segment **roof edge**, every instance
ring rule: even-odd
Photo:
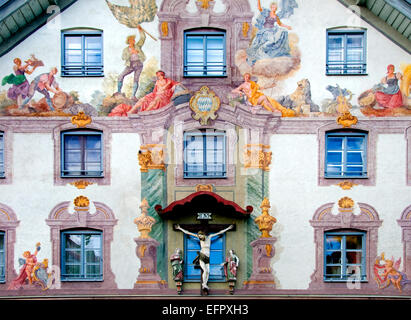
[[[411,42],[404,36],[399,32],[379,18],[367,8],[365,6],[361,5],[361,1],[355,0],[336,0],[341,4],[350,9],[350,7],[356,7],[358,6],[362,9],[358,11],[354,10],[351,11],[359,16],[363,20],[371,25],[390,40],[402,49],[409,54],[411,54]]]

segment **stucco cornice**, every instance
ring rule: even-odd
[[[281,117],[277,114],[268,112],[261,109],[254,114],[250,112],[249,107],[239,104],[233,106],[222,104],[219,111],[217,120],[225,121],[241,127],[259,130],[263,129],[266,134],[317,134],[319,128],[336,123],[336,118],[332,117],[300,118],[287,118]],[[93,123],[107,127],[113,133],[138,133],[143,134],[154,129],[166,129],[180,121],[185,121],[192,120],[191,111],[186,103],[177,107],[171,104],[164,108],[146,113],[142,113],[126,117],[92,117]],[[50,133],[57,127],[70,123],[70,117],[0,117],[0,125],[9,129],[14,133]],[[389,134],[405,134],[406,130],[411,126],[411,117],[384,117],[382,118],[359,118],[358,124],[374,129],[376,133]]]

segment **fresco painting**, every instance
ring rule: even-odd
[[[251,80],[251,75],[248,73],[244,73],[244,81],[242,84],[232,91],[233,96],[244,95],[246,100],[253,106],[261,105],[267,110],[271,112],[280,111],[283,116],[287,116],[292,117],[296,114],[292,109],[288,109],[284,107],[279,103],[275,100],[267,96],[259,90],[259,87],[257,83]],[[252,112],[254,109],[252,107]]]
[[[86,115],[108,117],[132,117],[142,113],[146,114],[161,109],[172,114],[174,107],[191,108],[195,114],[192,118],[200,121],[200,125],[209,125],[208,119],[215,120],[221,101],[212,90],[214,85],[209,77],[210,88],[204,85],[196,94],[161,69],[161,64],[155,56],[150,56],[147,41],[158,41],[155,35],[149,33],[141,24],[153,24],[158,10],[155,0],[129,0],[130,6],[118,6],[106,0],[107,8],[119,23],[134,31],[122,34],[122,48],[117,51],[118,65],[111,66],[115,71],[108,72],[100,82],[101,86],[93,88],[90,101],[84,102],[74,86],[70,88],[58,78],[59,69],[53,65],[47,65],[34,54],[25,60],[16,57],[12,62],[12,73],[1,75],[2,83],[0,94],[0,116],[42,117],[71,116],[83,111]],[[241,82],[229,88],[229,105],[233,107],[238,103],[247,105],[251,114],[261,111],[283,117],[328,117],[332,119],[348,113],[363,117],[411,116],[410,86],[411,82],[411,64],[395,61],[385,67],[386,73],[379,83],[370,83],[369,90],[359,93],[329,76],[328,85],[320,89],[325,99],[314,102],[311,84],[314,80],[299,74],[301,67],[301,55],[298,45],[298,36],[292,32],[292,17],[299,8],[296,0],[280,0],[274,3],[267,0],[249,0],[257,2],[257,10],[249,45],[235,53],[235,66],[230,66],[243,77]],[[247,267],[249,258],[252,267],[250,281],[243,282],[245,290],[259,288],[252,286],[264,282],[270,290],[275,289],[271,266],[275,251],[274,243],[277,239],[269,235],[277,219],[269,215],[270,202],[265,196],[260,208],[263,213],[253,221],[263,235],[249,244],[251,257],[238,250],[230,249],[220,265],[229,287],[229,294],[233,294],[237,282],[244,278],[243,272]],[[60,289],[59,270],[49,267],[48,259],[39,260],[40,243],[36,243],[34,252],[24,251],[19,260],[19,274],[11,282],[7,290],[25,290],[40,289],[44,291],[53,288]],[[378,291],[391,287],[400,292],[411,282],[401,270],[401,258],[387,259],[383,253],[370,263],[377,286],[372,289]],[[234,223],[212,235],[201,231],[195,234],[175,224],[175,230],[199,238],[201,250],[195,258],[201,271],[200,282],[202,293],[208,296],[210,268],[210,239],[234,229]],[[138,245],[136,252],[141,261],[140,276],[155,270],[157,254],[146,245],[147,238],[155,219],[146,215],[143,209],[143,218],[150,220],[150,228],[137,224],[142,237],[134,239]],[[168,260],[177,291],[181,295],[185,274],[185,253],[177,247]],[[162,179],[165,169],[153,171],[144,170],[140,162],[145,183],[159,187],[146,190],[153,199],[162,191]],[[266,93],[281,82],[290,81],[296,77],[295,89],[288,92],[282,91],[275,97]],[[260,188],[265,194],[265,177],[257,184],[251,174],[244,183],[250,196],[259,192],[249,190]],[[258,150],[258,157],[269,158],[268,165],[244,166],[265,171],[270,166],[272,152],[265,151],[269,146]],[[139,147],[151,157],[151,146],[163,146],[159,144],[147,144]],[[350,225],[354,215],[346,214],[342,220],[342,226]],[[204,10],[215,0],[199,0]],[[197,192],[211,192],[215,185],[209,184],[211,191],[199,190],[208,185],[196,185]],[[244,259],[241,266],[236,250]],[[203,99],[196,103],[191,102],[201,95]],[[153,282],[138,279],[137,284]],[[326,217],[327,212],[322,209],[320,217]],[[246,159],[250,158],[251,151],[246,150]],[[159,257],[159,262],[164,263],[166,257]],[[158,28],[165,33],[165,24]],[[289,123],[306,123],[303,121],[289,121]],[[346,181],[352,187],[357,184]],[[250,116],[251,121],[259,117]],[[161,285],[167,282],[160,280]]]
[[[401,263],[401,258],[395,260],[394,257],[390,259],[385,258],[385,253],[383,253],[375,259],[374,268],[374,279],[377,283],[379,289],[383,289],[387,288],[392,285],[396,289],[401,293],[405,285],[411,284],[411,280],[408,280],[407,275],[403,272],[399,271]]]
[[[381,80],[381,82],[375,85],[370,89],[360,95],[358,99],[359,104],[363,107],[361,110],[366,116],[384,116],[407,115],[411,115],[411,105],[409,99],[410,77],[411,64],[404,67],[404,75],[400,72],[395,72],[395,66],[391,64],[387,66],[387,73]]]
[[[58,271],[53,268],[49,273],[48,264],[48,259],[43,259],[42,263],[37,259],[37,255],[41,248],[40,243],[36,243],[36,247],[34,252],[26,251],[23,254],[23,258],[19,258],[19,263],[21,268],[19,275],[11,283],[8,288],[8,290],[14,290],[28,288],[39,288],[43,291],[59,286],[59,276]]]
[[[289,18],[293,15],[298,6],[295,0],[281,0],[281,10],[278,10],[280,3],[275,2],[271,2],[268,8],[262,6],[261,1],[257,0],[259,13],[252,29],[252,37],[248,48],[238,50],[236,54],[236,65],[242,74],[248,73],[258,78],[258,84],[264,89],[275,87],[276,83],[289,77],[300,68],[301,54],[297,45],[298,41],[298,37],[295,33],[289,32],[293,27],[283,23],[282,20]]]
[[[280,112],[283,117],[334,117],[349,111],[358,117],[407,116],[411,115],[410,85],[411,81],[411,63],[401,63],[398,68],[393,63],[386,67],[386,74],[379,83],[370,85],[370,89],[360,93],[355,93],[349,88],[341,88],[338,83],[326,86],[322,91],[325,97],[331,92],[332,98],[324,98],[319,104],[312,99],[311,84],[312,79],[304,78],[296,82],[296,89],[292,92],[281,92],[276,98],[267,93],[280,83],[298,74],[301,65],[301,55],[298,45],[298,36],[292,30],[292,17],[299,8],[296,0],[281,0],[277,2],[262,0],[256,0],[257,10],[248,47],[238,50],[235,54],[235,66],[245,80],[240,86],[232,88],[228,104],[239,103],[249,105],[250,112],[254,113],[259,109],[271,112]],[[120,6],[106,0],[107,7],[118,22],[137,32],[124,37],[127,45],[119,55],[124,65],[112,66],[118,71],[107,73],[102,81],[101,89],[93,92],[90,101],[84,103],[74,87],[71,91],[63,90],[56,81],[58,70],[56,66],[47,66],[33,54],[24,61],[16,57],[13,61],[13,74],[2,75],[2,91],[0,91],[0,116],[71,116],[81,111],[92,116],[119,116],[126,117],[138,112],[148,112],[164,107],[172,102],[176,105],[188,102],[193,94],[182,84],[162,73],[163,78],[159,80],[160,62],[153,56],[147,56],[147,36],[154,41],[158,41],[157,37],[146,31],[142,24],[153,24],[158,10],[156,0],[129,0],[129,6]],[[165,81],[165,86],[160,85],[161,81]],[[41,73],[33,76],[36,71]]]
[[[174,87],[179,83],[165,77],[165,73],[161,70],[156,72],[157,82],[156,80],[155,86],[152,92],[146,95],[137,101],[132,107],[125,104],[121,104],[116,107],[110,112],[109,116],[127,116],[127,115],[143,111],[157,110],[169,104],[172,96],[174,92]]]
[[[15,73],[4,77],[2,81],[2,86],[11,85],[7,91],[7,95],[3,92],[0,96],[1,101],[0,106],[0,115],[5,116],[65,116],[72,115],[66,110],[78,101],[78,96],[75,91],[68,93],[61,89],[55,78],[58,72],[57,67],[52,67],[49,72],[44,72],[36,76],[29,82],[25,75],[29,75],[33,73],[36,68],[44,66],[41,60],[36,59],[34,55],[31,55],[31,58],[25,61],[26,65],[22,65],[20,58],[14,58],[14,65],[13,69]],[[33,99],[35,95],[43,96],[39,100]]]

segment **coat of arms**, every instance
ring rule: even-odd
[[[196,120],[200,120],[200,125],[207,125],[209,120],[210,119],[214,120],[218,117],[216,113],[220,107],[220,99],[215,94],[215,93],[206,86],[202,86],[195,94],[190,100],[189,104],[191,109],[194,113],[193,118]]]

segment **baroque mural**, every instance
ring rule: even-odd
[[[240,35],[250,39],[246,47],[235,49],[232,70],[239,78],[231,83],[226,97],[218,94],[218,85],[198,85],[198,91],[188,89],[187,83],[160,69],[161,63],[148,45],[148,41],[159,44],[161,37],[180,37],[171,26],[163,22],[158,25],[159,34],[154,34],[149,27],[155,25],[159,9],[155,0],[129,0],[129,6],[121,6],[105,0],[106,9],[112,14],[118,24],[126,27],[129,35],[121,34],[123,48],[118,53],[117,60],[122,62],[100,80],[101,87],[94,88],[90,101],[83,101],[75,86],[68,86],[64,78],[59,79],[59,67],[46,64],[38,51],[25,57],[15,57],[10,65],[10,73],[1,75],[0,117],[72,117],[72,124],[83,129],[92,122],[92,117],[125,118],[138,114],[150,114],[160,110],[171,113],[184,108],[204,127],[217,118],[221,106],[228,115],[227,108],[234,111],[238,105],[251,114],[250,119],[258,112],[272,121],[272,115],[288,118],[321,117],[337,118],[339,123],[346,127],[356,123],[358,117],[388,117],[411,116],[411,63],[398,61],[383,67],[386,72],[378,83],[370,83],[367,91],[359,92],[339,84],[337,80],[321,89],[324,97],[321,102],[313,100],[312,85],[316,80],[301,76],[291,92],[282,91],[273,96],[271,89],[288,80],[298,78],[303,62],[299,36],[293,30],[294,14],[301,9],[297,0],[242,0],[242,3],[254,1],[257,9],[250,25],[243,23]],[[240,230],[241,238],[233,238],[234,248],[224,246],[224,260],[218,264],[230,294],[234,294],[240,280],[246,279],[240,292],[274,292],[277,285],[272,268],[272,263],[282,251],[276,252],[274,243],[278,240],[271,233],[277,221],[270,213],[271,203],[265,195],[269,179],[264,173],[269,170],[273,155],[268,144],[245,146],[243,169],[257,169],[258,175],[250,174],[245,180],[247,193],[256,208],[262,191],[261,214],[250,215],[254,208],[250,205],[244,211],[232,201],[226,200],[216,194],[214,184],[196,186],[196,193],[176,201],[163,210],[161,204],[167,187],[164,145],[151,142],[142,145],[138,154],[143,190],[142,194],[147,194],[151,204],[144,198],[140,206],[141,215],[134,220],[141,235],[135,239],[136,255],[140,261],[139,275],[133,287],[143,291],[168,290],[164,272],[168,265],[178,294],[182,294],[186,270],[185,251],[178,247],[164,254],[168,234],[173,232],[186,241],[195,238],[199,245],[193,264],[201,272],[199,285],[202,295],[208,295],[211,270],[211,240],[225,236],[227,232]],[[374,209],[364,204],[357,204],[361,214],[354,214],[354,201],[348,197],[340,198],[337,216],[332,214],[333,204],[326,204],[318,210],[310,223],[315,230],[317,268],[312,277],[314,290],[323,285],[323,238],[319,236],[332,229],[366,229],[370,237],[372,277],[375,281],[371,290],[380,291],[390,287],[401,292],[411,282],[404,271],[400,271],[401,258],[386,258],[384,253],[377,257],[377,229],[382,223]],[[60,257],[58,248],[63,230],[81,228],[105,229],[104,258],[96,249],[95,258],[110,262],[111,246],[116,218],[109,208],[98,202],[94,203],[96,212],[91,212],[89,198],[80,195],[74,201],[74,212],[69,211],[69,202],[61,203],[54,208],[46,221],[52,233],[52,260],[57,261]],[[20,270],[12,280],[8,290],[38,290],[61,289],[59,270],[49,267],[48,259],[39,260],[40,243],[36,243],[34,252],[24,251],[18,261]],[[223,208],[220,225],[208,223],[213,212],[197,212],[197,224],[188,224],[180,217],[175,218],[174,206],[198,209],[217,207],[216,203]],[[208,26],[216,0],[196,0],[196,5],[204,24]],[[114,287],[115,278],[110,263],[102,264],[105,269],[105,287]],[[81,180],[69,183],[83,190],[93,182]],[[347,181],[339,183],[342,190],[349,190],[356,184]],[[228,222],[230,209],[236,214],[234,222]],[[152,217],[154,209],[159,217],[170,222],[165,223]],[[245,250],[238,243],[238,239],[247,241]],[[233,140],[228,140],[229,150],[234,150]],[[163,119],[160,115],[157,120],[161,127]],[[92,289],[100,289],[98,282]],[[221,0],[225,5],[232,2]],[[175,0],[180,5],[184,0]],[[153,121],[150,125],[159,125]]]
[[[247,24],[243,24],[243,34],[251,34],[248,46],[235,51],[235,66],[244,78],[244,83],[237,87],[233,87],[229,99],[230,106],[236,103],[249,105],[251,113],[261,109],[273,112],[280,112],[283,117],[334,117],[349,112],[359,117],[410,116],[411,112],[410,86],[411,82],[411,64],[399,60],[386,67],[386,74],[379,83],[370,83],[370,89],[363,92],[354,92],[352,88],[342,88],[338,83],[326,86],[323,90],[324,98],[331,93],[332,97],[317,101],[312,101],[311,83],[314,79],[303,78],[297,81],[294,92],[281,92],[275,96],[270,96],[271,89],[292,76],[297,76],[301,66],[301,51],[298,45],[300,37],[293,30],[293,16],[297,10],[301,10],[296,0],[283,0],[276,2],[260,0],[251,0],[256,2],[258,11],[254,15],[252,28]],[[140,112],[149,112],[172,104],[177,105],[189,102],[193,93],[183,85],[160,70],[158,58],[147,53],[147,36],[152,41],[159,42],[157,36],[147,31],[145,25],[153,25],[158,11],[156,0],[129,0],[129,6],[116,5],[106,0],[107,8],[119,24],[126,26],[133,34],[124,37],[126,45],[119,56],[123,62],[123,66],[116,66],[117,72],[109,72],[103,77],[101,90],[94,89],[91,101],[83,102],[76,87],[66,88],[62,79],[57,82],[59,70],[56,66],[45,66],[39,53],[34,53],[27,57],[15,57],[11,66],[12,73],[0,75],[2,79],[0,95],[0,116],[71,116],[81,111],[92,116],[127,116]],[[198,10],[212,10],[214,0],[205,2],[200,0]],[[162,23],[159,30],[164,35],[170,36],[171,31],[167,23]]]

